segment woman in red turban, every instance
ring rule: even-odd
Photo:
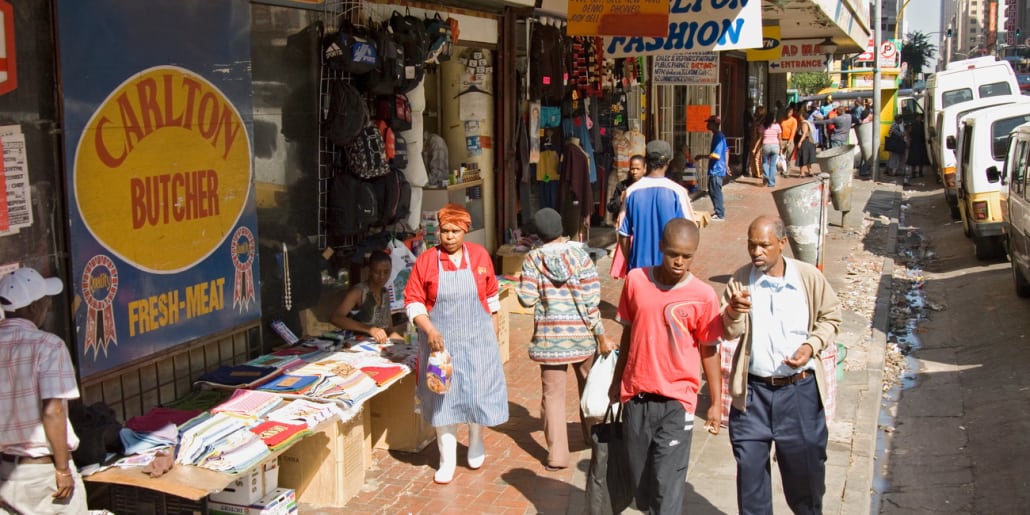
[[[426,386],[426,381],[419,381],[418,392],[423,417],[436,429],[441,462],[433,480],[444,485],[452,480],[456,466],[456,443],[457,424],[469,423],[468,466],[473,469],[481,468],[486,456],[482,435],[483,426],[495,426],[508,420],[507,390],[497,338],[498,286],[491,257],[483,246],[463,241],[471,226],[471,216],[464,206],[451,203],[438,210],[440,245],[422,253],[417,259],[404,292],[407,315],[419,331],[419,377],[425,377],[429,354],[446,349],[452,358],[452,376],[449,391],[437,394]]]

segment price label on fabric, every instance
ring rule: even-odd
[[[670,6],[669,2],[660,0],[608,0],[601,2],[594,0],[568,0],[568,13],[567,34],[575,36],[634,36],[665,37],[668,33]]]

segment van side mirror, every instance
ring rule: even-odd
[[[949,135],[946,139],[946,148],[953,150],[957,147],[956,142],[954,135]]]
[[[986,171],[987,178],[990,183],[994,183],[998,182],[1001,178],[1001,172],[997,167],[992,165],[993,166],[988,167]]]

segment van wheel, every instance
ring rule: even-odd
[[[974,238],[975,254],[977,259],[984,260],[992,259],[1000,257],[1004,255],[1004,249],[1000,237],[989,237],[985,238]]]
[[[969,221],[968,213],[967,216],[962,216],[961,209],[960,210],[960,217],[962,222],[963,230],[964,235],[968,238],[972,237],[971,225]]]
[[[1015,289],[1017,296],[1024,298],[1030,297],[1030,281],[1027,280],[1019,270],[1015,262],[1013,260],[1011,267]]]

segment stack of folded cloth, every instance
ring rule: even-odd
[[[144,415],[130,418],[119,432],[125,451],[125,455],[138,454],[156,448],[178,444],[178,426],[192,419],[202,412],[198,410],[185,410],[163,407],[154,407]]]
[[[309,428],[313,428],[323,421],[342,415],[340,409],[331,403],[321,403],[303,399],[296,399],[280,408],[268,413],[266,418],[270,421],[275,421],[306,425]]]
[[[260,391],[266,391],[278,393],[301,394],[305,393],[311,385],[315,383],[320,379],[318,375],[298,375],[286,374],[275,379],[257,388]]]
[[[281,372],[281,370],[273,366],[229,365],[222,365],[215,370],[204,374],[198,378],[197,383],[218,387],[230,387],[251,388],[266,382]]]
[[[287,422],[270,420],[251,428],[250,431],[258,436],[271,451],[276,451],[288,447],[298,440],[311,433],[306,424],[302,423],[295,424]]]
[[[281,397],[273,393],[262,391],[237,389],[229,399],[211,409],[211,413],[224,413],[253,421],[278,406],[282,401]]]

